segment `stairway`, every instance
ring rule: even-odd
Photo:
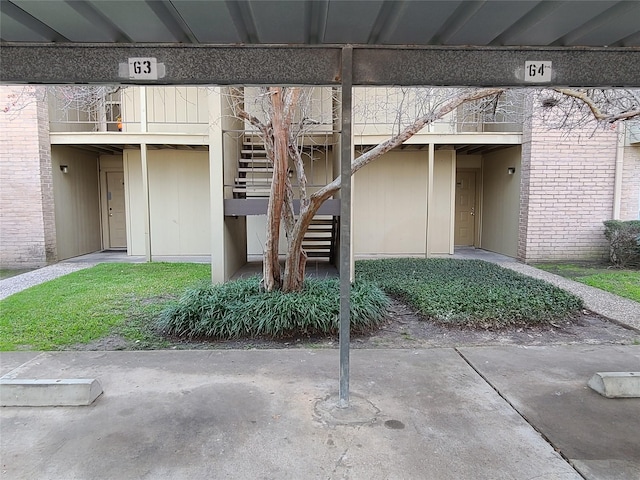
[[[304,237],[302,246],[307,254],[308,259],[325,259],[334,264],[337,239],[339,229],[338,224],[338,217],[334,217],[329,215],[316,215],[313,219]]]
[[[273,168],[269,161],[262,140],[257,136],[247,135],[244,137],[240,157],[238,161],[238,171],[233,188],[233,196],[238,199],[269,198],[273,172]],[[312,221],[303,241],[303,248],[307,254],[309,260],[326,259],[333,263],[335,259],[339,218],[328,215],[316,215]]]
[[[234,198],[261,198],[269,197],[273,172],[273,168],[268,159],[264,145],[258,136],[245,136],[243,142],[238,165],[238,177],[235,178],[235,183],[233,189],[233,194]]]

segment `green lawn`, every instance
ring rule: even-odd
[[[154,329],[162,311],[175,306],[178,298],[186,310],[180,310],[178,317],[190,320],[191,316],[182,313],[193,311],[217,321],[212,312],[238,309],[237,325],[243,325],[245,318],[275,323],[264,327],[267,334],[283,331],[288,335],[293,334],[286,325],[278,330],[278,322],[288,321],[301,326],[334,322],[336,301],[320,301],[302,296],[290,298],[276,292],[263,302],[257,294],[250,294],[258,287],[234,282],[221,289],[208,287],[204,290],[206,303],[190,305],[188,291],[199,293],[194,287],[210,279],[210,265],[196,264],[150,263],[146,264],[103,264],[67,275],[20,292],[0,301],[0,350],[54,350],[99,339],[113,333],[120,334],[128,340],[138,340],[140,348],[163,348],[169,344]],[[360,287],[368,282],[377,284],[389,294],[403,299],[432,320],[446,323],[490,327],[543,322],[565,317],[581,307],[580,299],[551,285],[486,262],[473,260],[433,259],[386,259],[356,262],[356,273]],[[352,315],[361,314],[365,327],[369,317],[379,319],[379,314],[371,314],[367,302],[382,305],[386,303],[374,291],[375,287],[355,288],[352,294]],[[252,298],[236,303],[224,300],[226,290],[239,289]],[[320,297],[326,300],[333,285],[319,285]],[[326,319],[316,310],[326,308],[330,310]],[[307,284],[307,295],[317,288]],[[302,303],[304,315],[296,313]],[[253,335],[243,327],[243,335]],[[202,332],[184,332],[199,336]]]
[[[618,295],[624,297],[640,302],[640,270],[628,270],[613,268],[602,265],[585,264],[549,263],[534,265],[538,268]]]
[[[102,337],[117,329],[122,334],[131,339],[144,341],[149,333],[145,326],[162,308],[166,301],[179,296],[185,288],[197,282],[210,277],[210,265],[166,263],[128,264],[110,263],[79,271],[33,287],[0,301],[0,350],[53,350],[77,343],[85,343]]]

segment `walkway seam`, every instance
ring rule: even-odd
[[[556,447],[550,439],[539,429],[523,414],[516,408],[514,404],[493,385],[486,376],[479,371],[465,356],[457,347],[453,347],[454,351],[462,358],[464,362],[478,374],[510,407],[529,425],[552,447],[555,452],[559,454],[576,473],[582,478],[588,480],[587,478],[578,471],[571,461],[560,449]]]
[[[37,355],[24,363],[13,369],[4,375],[0,377],[0,379],[15,379],[24,368],[30,365],[38,359],[48,355],[46,352],[42,352]]]

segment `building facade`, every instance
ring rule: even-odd
[[[0,230],[1,262],[4,267],[38,266],[100,250],[118,249],[150,259],[173,256],[211,255],[215,280],[224,281],[249,259],[262,253],[270,172],[258,136],[232,115],[223,89],[192,87],[129,87],[107,92],[87,110],[80,105],[60,104],[60,99],[42,94],[43,87],[1,87],[1,106],[14,104],[28,88],[31,100],[0,114],[2,141],[0,149]],[[611,218],[638,219],[640,207],[640,144],[632,134],[584,128],[570,133],[548,130],[535,115],[527,121],[465,114],[459,110],[422,131],[403,145],[356,172],[353,183],[353,251],[356,257],[448,255],[461,245],[482,248],[529,262],[565,260],[601,260],[608,255],[602,222]],[[332,89],[315,89],[311,104],[316,125],[302,140],[310,191],[332,181],[340,170]],[[398,90],[365,88],[354,90],[354,154],[384,140],[397,128]],[[339,213],[339,197],[318,216],[316,240],[307,241],[309,255],[332,259]],[[253,108],[258,89],[244,89],[246,109]]]

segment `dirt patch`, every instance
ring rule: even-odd
[[[370,334],[351,337],[351,348],[396,348],[403,349],[443,347],[506,345],[529,345],[534,346],[584,344],[640,344],[640,332],[616,324],[606,318],[589,311],[583,311],[573,318],[542,326],[517,327],[495,330],[443,326],[427,320],[403,303],[393,300],[386,319],[381,328]],[[173,337],[165,338],[157,342],[131,342],[119,335],[110,335],[99,340],[85,344],[74,345],[71,350],[135,350],[158,349],[272,349],[295,348],[338,348],[338,337],[313,338],[305,337],[283,340],[251,339],[220,341],[186,340]]]

